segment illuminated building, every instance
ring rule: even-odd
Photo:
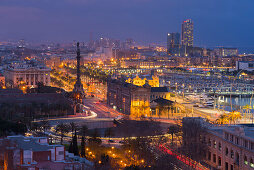
[[[117,110],[125,114],[129,115],[133,117],[148,116],[149,116],[150,110],[150,98],[151,88],[150,86],[146,84],[143,86],[138,86],[118,80],[113,79],[115,80],[109,80],[107,84],[108,85],[107,96],[107,104]]]
[[[145,59],[131,60],[125,60],[121,61],[121,68],[134,68],[151,69],[165,67],[170,67],[175,66],[178,64],[172,61],[174,60],[166,59],[158,60],[150,58],[151,59],[147,59],[143,60]]]
[[[170,93],[168,87],[151,87],[151,100],[155,100],[156,99],[161,98],[169,100],[170,98]]]
[[[182,24],[182,36],[181,34],[182,38],[181,36],[182,45],[185,46],[191,46],[192,48],[193,44],[193,24],[192,20],[189,19],[185,21]]]
[[[142,86],[138,86],[133,84],[118,80],[114,79],[110,79],[107,84],[108,85],[107,96],[107,104],[117,110],[132,117],[139,117],[143,116],[150,117],[151,116],[150,103],[153,97],[155,99],[161,98],[166,99],[164,100],[170,99],[170,94],[167,87],[152,87],[146,83]]]
[[[1,73],[0,76],[0,88],[5,88],[5,78]]]
[[[233,56],[238,56],[238,49],[236,48],[228,48],[223,47],[219,48],[214,49],[214,51],[213,51],[216,56],[224,57]]]
[[[31,61],[24,61],[14,62],[9,65],[8,66],[4,73],[6,84],[6,86],[11,87],[21,87],[19,86],[26,87],[36,87],[39,82],[42,83],[47,86],[50,86],[50,68],[46,67],[46,66],[34,60],[29,60]]]
[[[146,81],[147,81],[150,86],[153,87],[159,87],[159,77],[155,75],[151,76],[153,77],[147,78],[143,78],[143,79],[141,78],[137,75],[136,77],[132,79],[132,78],[127,79],[126,81],[127,83],[131,83],[138,86],[141,86],[145,85]]]
[[[180,52],[180,34],[178,33],[168,33],[167,36],[167,54],[170,55],[181,55],[179,54]]]

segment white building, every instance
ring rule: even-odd
[[[252,61],[237,61],[236,64],[236,70],[240,70],[253,71],[254,69],[254,62]]]
[[[44,65],[39,63],[35,60],[30,60],[32,61],[20,61],[14,62],[8,65],[8,66],[4,73],[6,84],[7,86],[12,87],[17,87],[21,85],[28,87],[36,87],[39,82],[43,83],[44,85],[49,86],[50,84],[50,68],[49,68]]]

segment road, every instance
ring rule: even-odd
[[[98,99],[94,97],[95,98],[87,98],[85,99],[83,104],[88,107],[90,108],[90,110],[95,112],[96,113],[98,118],[114,118],[118,116],[124,116],[123,114],[119,112],[114,109],[107,106],[106,103],[99,102],[99,99]]]
[[[180,154],[174,151],[168,146],[164,144],[165,145],[161,145],[156,148],[161,151],[162,151],[162,152],[170,155],[174,157],[182,163],[186,165],[187,167],[188,165],[191,169],[198,170],[209,170],[209,169],[197,162],[193,160],[186,156]]]

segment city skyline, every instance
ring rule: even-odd
[[[33,41],[52,41],[59,42],[77,40],[88,41],[90,32],[94,32],[94,38],[102,36],[120,39],[131,38],[135,37],[136,41],[142,43],[155,43],[166,44],[164,36],[169,32],[180,32],[182,22],[187,19],[191,19],[195,22],[194,37],[194,46],[221,46],[244,47],[250,47],[254,46],[252,40],[254,35],[251,31],[254,26],[252,21],[251,8],[253,2],[249,1],[240,4],[235,1],[222,1],[204,2],[197,0],[191,3],[185,0],[178,2],[160,0],[160,3],[153,0],[148,0],[136,1],[132,0],[127,2],[111,0],[109,1],[84,1],[80,0],[70,1],[70,0],[51,2],[47,0],[42,2],[35,2],[30,0],[22,1],[13,0],[11,1],[1,1],[0,5],[2,20],[0,35],[1,40],[25,39]]]

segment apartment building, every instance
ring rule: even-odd
[[[254,125],[217,125],[208,123],[202,118],[187,118],[190,119],[195,119],[201,122],[202,126],[205,127],[205,133],[200,136],[200,141],[208,146],[208,150],[206,154],[206,158],[204,161],[208,164],[211,169],[226,170],[254,170]]]
[[[78,169],[82,170],[86,168],[87,169],[91,168],[92,165],[93,164],[86,160],[76,161],[80,159],[76,158],[72,159],[70,154],[65,151],[65,147],[62,145],[49,145],[47,137],[26,137],[19,135],[17,136],[9,136],[6,138],[0,140],[0,159],[3,164],[0,168],[11,170],[33,170],[44,169],[42,170],[51,169],[57,169],[74,170]],[[82,159],[84,158],[79,158]]]

